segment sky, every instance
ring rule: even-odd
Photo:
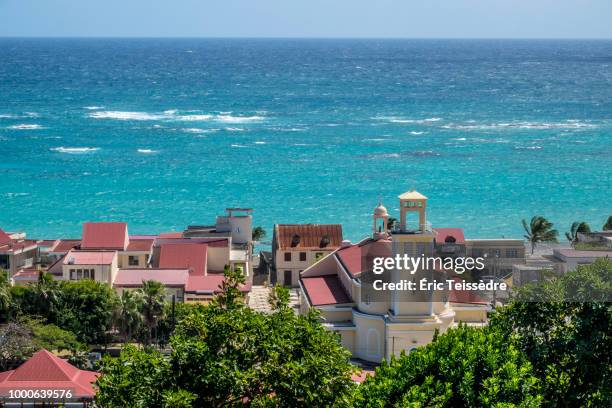
[[[477,38],[612,38],[612,0],[0,0],[0,36],[5,37],[266,37],[310,37]]]

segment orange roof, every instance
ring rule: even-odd
[[[83,233],[81,247],[83,249],[108,249],[125,250],[127,241],[129,241],[127,228],[127,224],[123,222],[87,222],[83,224]]]
[[[449,243],[464,244],[465,240],[463,230],[460,228],[435,228],[433,229],[436,234],[435,240],[437,244],[443,244],[449,242]]]
[[[72,390],[73,397],[88,398],[93,398],[95,395],[95,391],[92,385],[100,374],[92,371],[81,370],[71,365],[64,360],[43,349],[35,353],[31,358],[16,369],[0,373],[0,393],[5,395],[8,390],[15,389],[47,389]]]
[[[342,230],[342,226],[338,224],[276,224],[274,233],[276,237],[276,241],[279,248],[284,250],[326,248],[332,249],[340,246],[343,239]]]

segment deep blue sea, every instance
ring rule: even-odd
[[[469,237],[521,237],[521,219],[542,213],[563,233],[574,220],[586,220],[598,229],[612,212],[612,41],[344,40],[100,39],[0,39],[0,227],[8,231],[23,230],[38,238],[79,236],[82,222],[90,220],[128,220],[131,233],[152,233],[182,229],[189,224],[208,224],[229,206],[253,207],[255,222],[270,231],[273,223],[343,223],[346,237],[356,240],[371,232],[371,213],[380,195],[391,212],[397,213],[397,195],[414,187],[429,197],[428,219],[437,227],[463,227]]]

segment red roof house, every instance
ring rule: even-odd
[[[73,366],[64,360],[43,349],[35,353],[31,358],[16,369],[0,373],[0,396],[8,396],[11,390],[59,390],[70,391],[72,397],[66,400],[74,400],[93,399],[96,392],[93,385],[99,374],[92,371],[81,370]]]
[[[97,249],[126,250],[129,243],[129,237],[126,223],[122,222],[87,222],[83,224],[83,233],[81,247],[83,249]]]
[[[171,268],[190,269],[194,273],[202,276],[206,274],[207,246],[206,244],[191,243],[167,243],[161,245],[159,263],[159,268]]]

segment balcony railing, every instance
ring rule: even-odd
[[[420,224],[417,226],[407,225],[403,225],[398,223],[393,226],[390,230],[391,233],[400,234],[417,234],[425,232],[432,232],[432,226],[430,222],[426,222],[425,224]]]

